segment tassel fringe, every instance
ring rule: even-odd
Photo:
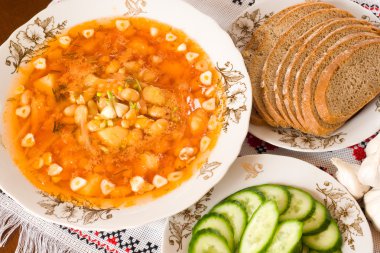
[[[43,233],[38,229],[28,224],[22,222],[22,220],[17,216],[6,210],[0,209],[0,247],[3,247],[9,238],[12,233],[18,228],[20,228],[20,234],[18,244],[15,253],[66,253],[73,252],[73,250],[54,238]]]

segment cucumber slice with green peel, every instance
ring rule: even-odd
[[[280,214],[284,213],[288,208],[289,207],[291,195],[290,194],[286,187],[280,185],[276,185],[266,184],[267,185],[262,185],[255,187],[255,188],[261,192],[262,192],[266,199],[267,200],[274,200],[277,204]]]
[[[211,229],[202,229],[204,230],[200,230],[195,234],[194,234],[190,242],[188,253],[231,253],[234,252],[230,249],[226,240],[220,233],[215,230]]]
[[[333,252],[336,250],[340,250],[342,246],[342,237],[338,227],[335,221],[333,220],[332,219],[328,227],[323,231],[317,234],[308,236],[303,236],[303,243],[311,249],[318,251],[324,251]]]
[[[256,210],[248,224],[241,239],[238,253],[251,253],[262,252],[268,246],[271,241],[276,230],[277,225],[279,217],[279,212],[276,203],[273,201],[268,201],[264,203]]]
[[[209,228],[213,229],[219,232],[226,240],[232,252],[234,248],[234,242],[233,229],[229,221],[223,215],[215,213],[208,213],[201,218],[194,227],[193,230],[193,235],[197,233],[198,231]]]
[[[289,220],[283,222],[279,225],[269,246],[266,251],[266,253],[288,253],[299,252],[301,249],[300,241],[302,236],[303,224],[301,221],[293,220]]]
[[[291,197],[289,207],[280,217],[280,221],[294,219],[302,221],[307,219],[311,216],[314,211],[315,207],[315,202],[311,195],[308,193],[300,189],[298,189],[291,187],[287,187],[287,188],[290,193]]]
[[[315,202],[315,209],[313,213],[308,219],[304,221],[303,232],[304,235],[310,235],[318,233],[326,229],[327,227],[330,223],[330,216],[328,211],[325,206],[320,203],[316,201]]]
[[[294,253],[302,253],[303,247],[302,240],[300,240],[297,245],[296,248],[291,252]]]
[[[254,212],[265,200],[264,196],[259,192],[253,189],[244,189],[233,194],[226,199],[228,199],[235,200],[241,203],[246,209],[248,217],[248,219],[251,217]]]
[[[236,244],[237,246],[246,226],[247,222],[247,215],[246,211],[244,207],[240,202],[233,200],[224,200],[211,209],[210,213],[217,213],[222,215],[229,220],[230,223],[233,229],[235,246]]]

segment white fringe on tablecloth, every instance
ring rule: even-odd
[[[17,248],[14,253],[90,253],[97,252],[93,247],[78,239],[69,234],[57,225],[46,222],[28,213],[20,206],[0,191],[0,247],[4,247],[11,234],[20,228],[20,234]]]
[[[45,253],[62,253],[73,252],[73,250],[59,241],[27,223],[23,223],[20,217],[15,215],[9,211],[4,209],[0,209],[0,247],[3,247],[9,238],[12,233],[20,227],[20,232],[18,244],[17,248],[14,253],[27,253],[32,252]]]

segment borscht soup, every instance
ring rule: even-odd
[[[145,18],[112,18],[87,22],[73,27],[49,42],[23,67],[19,69],[19,76],[12,88],[4,112],[6,131],[12,157],[22,172],[36,187],[65,201],[72,201],[79,205],[88,205],[102,207],[117,207],[135,205],[141,200],[158,197],[169,192],[191,177],[206,161],[220,134],[222,122],[221,117],[224,101],[220,76],[208,56],[199,45],[183,32],[168,25]]]

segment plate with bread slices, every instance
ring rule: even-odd
[[[373,241],[368,223],[359,205],[343,186],[330,175],[310,164],[294,158],[270,155],[241,156],[233,164],[225,177],[201,199],[191,207],[169,218],[165,229],[162,250],[166,253],[201,253],[206,252],[229,253],[251,253],[256,252],[279,253],[298,253],[329,252],[334,253],[373,252]]]
[[[353,2],[344,0],[311,1],[295,0],[275,1],[259,0],[236,19],[229,29],[229,33],[242,53],[251,79],[253,94],[253,106],[249,131],[258,138],[277,146],[293,150],[307,152],[317,152],[337,150],[356,144],[376,133],[380,128],[380,20],[371,12]]]

